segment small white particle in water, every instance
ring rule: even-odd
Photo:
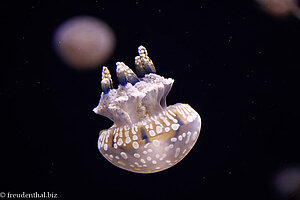
[[[143,151],[143,154],[147,154],[147,151]]]
[[[146,163],[144,159],[139,160],[143,163]]]
[[[140,154],[136,153],[134,153],[134,157],[136,158],[140,158]]]
[[[133,142],[132,145],[134,149],[138,149],[139,148],[139,144],[137,142]]]
[[[149,155],[147,158],[148,161],[151,161],[151,157]]]
[[[146,150],[150,153],[154,151],[151,149]]]
[[[119,156],[115,156],[116,159],[119,160]]]
[[[186,137],[186,133],[185,132],[181,135],[184,137]]]
[[[156,167],[155,169],[160,169],[160,167]]]
[[[153,164],[157,164],[157,161],[153,160],[152,161]]]
[[[161,155],[157,154],[154,156],[158,159],[160,156]]]
[[[177,140],[177,138],[171,138],[171,142],[176,142]]]
[[[168,163],[172,162],[169,160],[164,161],[167,163]]]
[[[168,128],[167,126],[165,129],[165,132],[169,132],[170,130],[169,126]]]
[[[160,143],[158,140],[153,140],[153,145],[157,147],[161,144]]]
[[[134,165],[131,164],[130,167],[134,168]]]
[[[116,150],[117,148],[117,144],[115,142],[114,147]]]
[[[172,123],[171,128],[176,131],[177,130],[178,130],[180,125],[178,124],[173,124]]]
[[[108,156],[113,159],[113,155],[111,154]]]
[[[126,153],[125,152],[121,152],[120,155],[124,158],[122,159],[127,159],[128,158]]]

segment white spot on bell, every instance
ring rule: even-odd
[[[180,148],[178,148],[180,147],[176,148],[174,157],[177,158],[180,152]]]
[[[156,135],[155,131],[151,130],[150,129],[149,134],[151,137],[152,137]]]
[[[171,127],[174,131],[178,130],[180,125],[178,124],[172,124]]]
[[[183,138],[182,135],[179,135],[178,138],[179,141],[182,141]]]
[[[138,140],[138,136],[137,135],[133,135],[132,139],[134,140]]]
[[[125,162],[119,161],[117,163],[122,165],[125,166],[127,165],[124,163]]]
[[[160,143],[158,140],[153,140],[153,145],[157,147],[161,144]]]
[[[160,126],[156,126],[156,130],[157,134],[163,133],[162,132],[162,127]]]
[[[196,140],[198,133],[197,135],[197,131],[195,131],[192,136],[192,139],[193,141]]]
[[[159,160],[161,161],[168,155],[164,153],[160,159]]]
[[[108,147],[107,143],[106,145],[105,143],[103,148],[106,152],[108,148]]]
[[[193,115],[188,115],[187,120],[189,122],[191,122],[195,119],[191,116]]]
[[[191,136],[191,132],[189,130],[187,133],[187,138],[185,142],[186,145],[189,141]]]
[[[134,153],[134,157],[136,158],[140,158],[140,154],[136,153]]]
[[[121,138],[119,138],[117,143],[119,147],[121,144],[122,146],[123,140]]]
[[[126,145],[127,144],[130,143],[131,140],[130,137],[127,137],[125,140]]]
[[[139,147],[139,146],[138,142],[133,142],[132,145],[134,149],[138,149]]]
[[[126,153],[125,152],[121,152],[120,155],[121,155],[123,159],[127,159],[128,158]]]

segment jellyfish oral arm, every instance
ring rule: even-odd
[[[116,126],[135,123],[160,112],[166,107],[166,97],[171,88],[174,81],[173,79],[166,79],[158,75],[154,74],[146,74],[144,78],[139,79],[139,81],[134,85],[128,82],[125,86],[119,85],[119,89],[112,89],[106,94],[102,92],[100,101],[98,106],[94,110],[95,113],[105,116],[113,120]]]
[[[138,76],[127,66],[122,62],[117,62],[117,77],[120,84],[117,89],[113,89],[111,76],[107,68],[103,66],[101,86],[103,91],[98,105],[93,111],[112,120],[114,124],[111,128],[101,131],[98,142],[98,147],[102,155],[115,165],[124,169],[135,172],[148,173],[152,173],[166,169],[180,161],[188,153],[195,143],[200,133],[201,121],[199,114],[187,104],[177,104],[167,107],[166,98],[173,85],[174,80],[170,78],[165,78],[156,74],[156,70],[152,61],[148,56],[148,53],[145,47],[140,46],[138,50],[139,54],[135,59],[136,69]]]

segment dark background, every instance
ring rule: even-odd
[[[58,194],[59,199],[205,199],[280,199],[272,187],[272,179],[278,170],[290,165],[300,163],[299,152],[299,90],[300,62],[299,58],[300,42],[300,21],[293,17],[278,19],[264,13],[254,1],[214,1],[210,0],[190,1],[94,1],[1,1],[2,46],[1,85],[0,91],[1,113],[6,118],[1,120],[1,153],[0,190],[6,192],[37,192],[50,191]],[[90,15],[102,19],[112,27],[116,34],[117,40],[116,49],[110,60],[104,64],[110,68],[116,88],[115,62],[122,61],[130,66],[134,66],[134,58],[137,54],[137,47],[142,44],[146,47],[157,69],[158,74],[176,79],[168,98],[169,105],[179,102],[188,103],[201,115],[203,124],[200,136],[194,148],[182,162],[167,170],[153,174],[138,174],[119,169],[111,164],[98,152],[97,145],[98,133],[112,124],[108,119],[94,114],[92,110],[98,103],[101,91],[100,84],[101,68],[90,71],[76,71],[62,63],[54,53],[51,44],[52,34],[56,27],[68,18],[77,15]]]

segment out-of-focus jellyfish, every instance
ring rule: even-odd
[[[115,46],[115,38],[114,34],[112,30],[107,24],[100,20],[96,18],[88,16],[76,16],[62,23],[56,30],[54,34],[53,41],[54,48],[59,56],[69,65],[77,69],[88,69],[95,68],[105,62],[109,58],[113,51]]]
[[[187,104],[179,103],[169,106],[166,105],[166,98],[173,84],[174,80],[170,78],[165,78],[156,74],[156,70],[152,61],[149,57],[145,47],[141,46],[138,49],[139,55],[135,59],[136,69],[138,76],[127,66],[122,62],[117,62],[117,75],[119,83],[118,89],[113,89],[111,75],[107,68],[103,66],[101,86],[103,91],[98,105],[93,111],[97,114],[105,116],[114,122],[113,126],[108,129],[100,131],[98,142],[98,147],[101,154],[109,161],[120,168],[134,172],[145,173],[154,173],[168,168],[176,164],[186,156],[195,144],[200,133],[201,121],[199,114],[193,108]]]
[[[255,0],[259,3],[263,10],[264,10],[268,13],[276,17],[286,17],[290,15],[293,15],[299,19],[300,19],[300,10],[297,4],[297,0]]]
[[[281,197],[289,199],[295,199],[300,200],[300,167],[298,166],[294,166],[292,167],[288,167],[279,171],[278,171],[273,180],[273,184],[274,188]]]

